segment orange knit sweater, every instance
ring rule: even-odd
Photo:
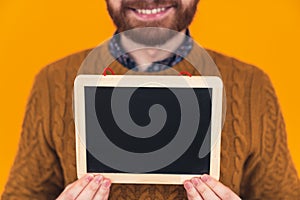
[[[244,199],[280,199],[297,200],[300,196],[300,185],[298,176],[290,156],[287,144],[285,126],[275,93],[269,78],[260,70],[256,68],[212,51],[208,51],[210,55],[218,66],[223,78],[227,99],[227,114],[221,140],[221,174],[220,181],[226,185]],[[2,197],[3,200],[11,199],[26,200],[32,200],[55,199],[68,184],[76,180],[75,149],[75,138],[72,105],[73,83],[79,66],[90,51],[89,50],[74,54],[47,66],[36,77],[27,106],[18,152]],[[178,200],[187,199],[183,186],[165,185],[131,185],[113,184],[111,189],[110,200],[134,199],[145,200]],[[173,67],[179,71],[188,71],[196,76],[195,68],[183,61]],[[127,72],[127,68],[115,61],[110,67],[118,74],[123,74]],[[111,56],[105,47],[102,52]],[[168,74],[168,70],[160,72],[160,74]]]

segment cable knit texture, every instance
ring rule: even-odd
[[[285,126],[275,93],[269,78],[258,68],[242,63],[235,59],[208,50],[208,52],[218,66],[221,73],[226,91],[227,103],[226,121],[222,132],[221,163],[221,174],[220,181],[226,185],[244,199],[253,199],[294,200],[299,199],[300,185],[298,176],[290,156],[287,144]],[[72,107],[73,83],[80,65],[91,50],[87,50],[72,55],[47,66],[37,75],[28,102],[19,145],[19,149],[3,194],[2,199],[34,200],[55,199],[67,185],[76,180],[75,129]],[[178,200],[187,199],[183,186],[165,185],[147,185],[113,184],[111,189],[110,200]],[[172,67],[178,71],[188,71],[194,75],[199,75],[196,71],[187,61],[183,61]],[[125,74],[129,70],[117,62],[113,62],[110,67],[118,74]],[[103,54],[111,56],[104,47]],[[169,74],[168,70],[160,72],[158,74]],[[192,54],[198,54],[192,50]]]

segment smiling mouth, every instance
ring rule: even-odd
[[[155,20],[163,18],[166,15],[173,9],[171,8],[175,8],[175,6],[160,6],[162,7],[152,8],[127,8],[130,10],[134,13],[135,13],[136,16],[142,20]]]
[[[160,7],[162,8],[147,9],[133,9],[134,11],[140,14],[149,15],[153,14],[157,14],[162,13],[171,8],[172,7]]]

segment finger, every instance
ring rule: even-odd
[[[95,195],[93,199],[96,200],[106,200],[108,199],[111,183],[112,182],[108,179],[104,179],[103,182],[102,182],[100,187]]]
[[[219,197],[224,200],[228,200],[241,199],[236,194],[227,187],[220,182],[215,179],[214,178],[210,176],[205,174],[206,175],[202,175],[201,178],[202,182],[203,182],[212,189],[213,192]]]
[[[97,191],[101,185],[101,184],[103,177],[104,176],[98,175],[93,178],[93,179],[84,189],[79,195],[77,198],[77,200],[83,200],[92,199]]]
[[[60,196],[57,198],[60,200],[65,200],[76,199],[76,198],[82,191],[90,182],[93,178],[94,176],[90,174],[86,174],[75,182],[67,186]]]
[[[220,200],[220,198],[213,192],[209,186],[208,186],[203,182],[202,182],[200,178],[193,178],[191,181],[193,185],[196,189],[199,194],[201,195],[204,200]]]
[[[184,183],[184,187],[187,192],[187,194],[188,200],[203,200],[203,199],[197,191],[196,188],[194,188],[193,184],[189,181],[185,181]]]

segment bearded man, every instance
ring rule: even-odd
[[[290,156],[287,146],[285,127],[283,119],[273,87],[268,78],[261,70],[226,56],[207,50],[209,54],[220,70],[226,90],[228,110],[222,135],[221,162],[221,169],[220,182],[208,175],[204,175],[185,181],[183,186],[177,185],[157,185],[111,184],[110,180],[100,175],[88,174],[76,181],[74,121],[72,110],[72,87],[79,67],[90,51],[90,49],[82,52],[69,56],[44,68],[36,78],[28,103],[18,152],[2,197],[3,200],[10,199],[75,199],[93,200],[120,199],[138,199],[142,200],[151,199],[167,200],[184,199],[194,200],[229,199],[287,199],[294,200],[299,198],[300,185],[298,176]],[[125,54],[129,42],[156,45],[168,43],[175,44],[176,49],[180,49],[180,55],[197,55],[193,48],[192,41],[188,39],[171,41],[176,37],[168,32],[153,29],[148,32],[133,32],[121,38],[113,38],[102,52],[106,57],[117,59],[111,67],[116,74],[124,74],[130,70],[158,74],[168,74],[168,67],[178,71],[187,71],[195,76],[200,74],[182,57],[152,49]],[[106,0],[109,13],[117,28],[116,34],[134,29],[148,27],[165,28],[190,35],[188,28],[192,21],[196,11],[198,0]]]

